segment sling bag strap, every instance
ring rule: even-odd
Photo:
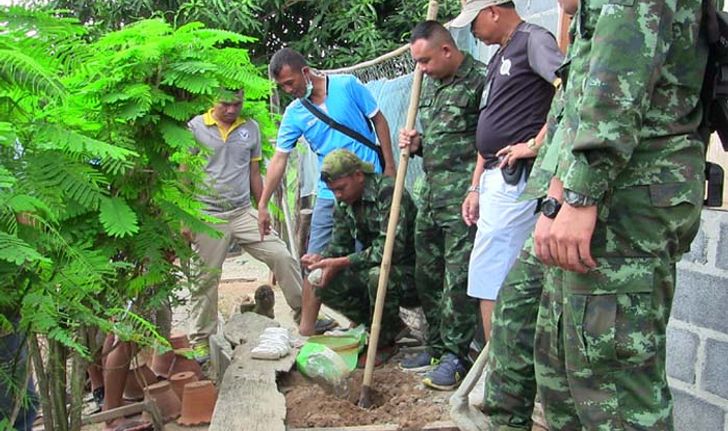
[[[372,150],[377,154],[378,160],[382,169],[385,167],[383,154],[380,146],[374,143],[359,133],[344,125],[338,122],[317,108],[306,98],[301,98],[300,100],[303,106],[319,119],[330,127],[363,144]]]

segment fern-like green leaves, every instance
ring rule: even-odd
[[[136,214],[123,199],[117,198],[106,198],[101,201],[99,214],[99,218],[107,234],[113,237],[122,237],[136,233],[139,229],[137,222],[137,218]]]
[[[7,261],[18,266],[40,261],[49,262],[49,260],[45,258],[35,249],[29,244],[17,237],[0,232],[0,259]]]

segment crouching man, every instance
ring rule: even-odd
[[[332,239],[322,254],[307,254],[302,257],[302,263],[312,270],[320,268],[323,272],[316,293],[324,304],[342,313],[356,324],[370,325],[372,318],[394,187],[392,178],[375,175],[372,165],[364,162],[350,151],[340,149],[332,152],[324,158],[321,170],[321,178],[333,192],[336,199]],[[394,352],[394,338],[403,326],[399,316],[399,303],[402,291],[414,288],[414,224],[416,208],[409,194],[405,190],[401,201],[386,298],[382,316],[377,364],[387,360]]]

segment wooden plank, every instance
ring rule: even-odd
[[[123,417],[130,416],[145,411],[148,413],[152,420],[152,424],[155,431],[160,431],[164,429],[164,423],[160,412],[155,403],[149,399],[145,401],[139,402],[94,414],[83,418],[82,421],[83,425],[109,421]]]
[[[278,373],[291,371],[297,353],[295,349],[285,357],[275,361],[252,359],[251,351],[257,344],[260,335],[266,327],[278,327],[278,323],[266,317],[253,313],[246,313],[232,316],[224,328],[224,337],[236,345],[230,365],[225,372],[220,386],[218,398],[209,431],[245,430],[250,431],[285,431],[286,406],[284,397],[278,390],[276,378]]]

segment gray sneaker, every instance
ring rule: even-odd
[[[424,371],[438,364],[439,360],[431,355],[428,351],[423,351],[413,356],[410,356],[402,360],[399,365],[402,370],[409,371]]]

